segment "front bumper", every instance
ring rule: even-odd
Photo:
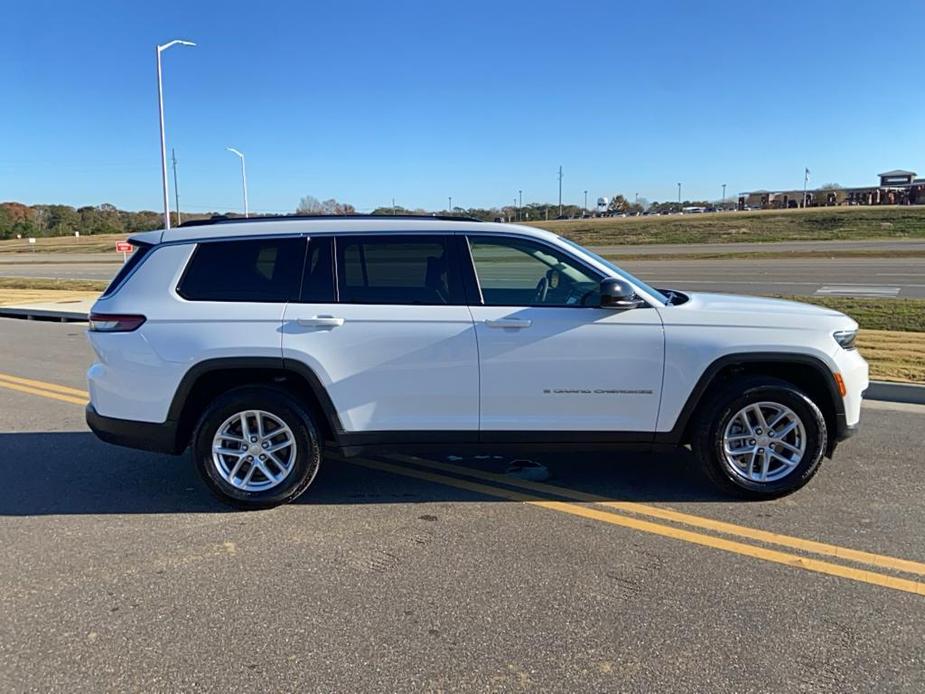
[[[170,421],[159,423],[133,421],[103,416],[97,413],[92,404],[87,404],[86,409],[86,420],[89,427],[98,438],[105,442],[126,447],[162,453],[177,454],[182,452],[177,443],[177,423]]]

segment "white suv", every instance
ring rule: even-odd
[[[625,447],[655,449],[691,445],[709,476],[725,490],[764,499],[797,490],[813,476],[823,458],[856,429],[869,368],[853,346],[858,324],[839,312],[788,301],[654,289],[566,238],[536,228],[434,217],[293,218],[218,220],[136,235],[131,258],[92,309],[89,337],[98,359],[89,369],[88,425],[106,442],[177,454],[191,445],[202,477],[219,497],[241,507],[265,507],[293,500],[312,483],[325,450],[338,449],[346,456],[373,447],[499,448],[503,446],[554,448]]]

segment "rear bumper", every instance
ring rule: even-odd
[[[86,420],[89,427],[98,438],[107,443],[143,450],[164,453],[176,454],[181,452],[177,446],[177,426],[175,422],[167,421],[163,423],[142,422],[108,417],[98,414],[91,403],[86,408]]]

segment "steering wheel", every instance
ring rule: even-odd
[[[544,276],[537,282],[533,303],[536,304],[540,304],[545,303],[549,288],[549,280]]]

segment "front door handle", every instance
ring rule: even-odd
[[[485,321],[485,326],[492,328],[505,328],[522,329],[531,327],[533,321],[522,319],[502,319],[492,320],[490,319]]]
[[[302,326],[309,327],[328,327],[332,328],[342,326],[344,322],[343,318],[326,315],[321,315],[310,318],[301,318],[297,319],[297,323]]]

